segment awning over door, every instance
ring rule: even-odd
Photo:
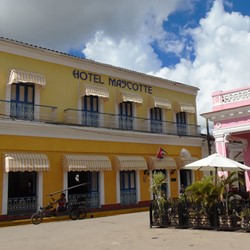
[[[81,154],[67,154],[63,156],[63,166],[65,171],[102,171],[111,170],[112,166],[108,156],[99,155]]]
[[[175,159],[171,157],[165,156],[161,159],[160,159],[156,157],[147,157],[146,159],[148,167],[149,170],[164,169],[168,170],[172,169],[176,169],[177,167]]]
[[[141,95],[140,94],[131,92],[118,90],[116,93],[116,99],[117,103],[126,102],[133,102],[138,105],[141,105],[143,103],[143,99]]]
[[[192,104],[184,103],[175,101],[173,102],[172,103],[172,107],[175,113],[181,112],[194,113],[195,113],[195,108]]]
[[[49,171],[50,167],[49,159],[48,159],[47,155],[43,154],[29,153],[5,153],[4,156],[4,171],[6,172],[10,172],[10,171],[14,172],[18,172],[18,171],[22,172],[27,171],[31,172],[32,171]]]
[[[46,81],[44,75],[38,73],[32,72],[16,69],[12,69],[10,72],[8,83],[8,84],[17,83],[21,83],[19,82],[26,83],[32,83],[37,84],[43,86],[47,85],[46,84]]]
[[[79,92],[80,96],[97,96],[103,98],[104,100],[108,100],[110,96],[109,92],[107,88],[103,86],[98,86],[90,84],[81,84],[83,83],[79,84]]]
[[[166,99],[162,98],[149,96],[148,101],[148,105],[150,109],[156,107],[161,108],[167,110],[171,110],[172,106],[170,101]]]
[[[176,161],[178,169],[180,169],[186,165],[193,162],[198,160],[198,158],[194,157],[177,157]]]
[[[147,163],[145,159],[141,156],[114,156],[114,164],[115,170],[123,170],[127,171],[134,170],[146,170],[147,168]]]

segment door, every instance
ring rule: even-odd
[[[162,133],[162,109],[157,107],[153,108],[151,108],[150,111],[150,122],[151,132],[156,133]]]
[[[133,111],[132,102],[123,102],[119,104],[119,127],[120,129],[131,130],[133,129]]]
[[[98,110],[99,109],[98,104],[98,97],[96,96],[85,96],[84,95],[82,104],[83,104],[82,110],[83,115],[82,116],[82,124],[88,126],[92,126],[97,127],[99,123]]]
[[[178,112],[180,113],[176,113],[176,117],[177,131],[178,135],[186,135],[187,133],[186,128],[187,120],[187,116],[186,112]]]
[[[18,119],[31,120],[35,119],[34,118],[34,85],[25,83],[26,84],[20,83],[16,84],[12,84],[11,91],[11,117]]]

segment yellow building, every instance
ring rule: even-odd
[[[1,37],[0,42],[0,159],[1,164],[0,179],[0,215],[30,214],[49,201],[49,193],[85,183],[85,185],[70,189],[66,193],[69,204],[74,202],[78,197],[85,196],[88,206],[94,211],[98,211],[147,207],[152,197],[149,186],[149,178],[156,169],[165,172],[168,182],[164,190],[168,197],[178,197],[181,184],[187,185],[199,177],[197,173],[181,170],[185,163],[201,157],[202,138],[196,115],[196,99],[198,88],[187,85],[108,65],[23,43],[7,39]],[[155,157],[160,147],[168,153],[161,159]]]

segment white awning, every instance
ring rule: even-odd
[[[114,166],[115,170],[123,170],[127,171],[134,170],[146,170],[147,168],[147,163],[145,159],[141,156],[115,156],[114,159]]]
[[[116,93],[116,99],[117,103],[126,102],[133,102],[138,105],[141,105],[143,103],[143,99],[141,95],[140,94],[131,92],[118,90]]]
[[[26,83],[32,83],[37,84],[43,86],[47,85],[46,84],[45,76],[39,73],[32,72],[16,69],[12,69],[10,73],[8,83],[9,85],[13,83],[21,83],[19,82]]]
[[[86,95],[87,96],[97,96],[103,98],[104,100],[108,100],[110,96],[107,88],[103,86],[98,86],[90,84],[81,84],[83,83],[79,84],[79,93],[81,97]]]
[[[161,108],[167,110],[171,110],[172,106],[170,101],[166,99],[162,98],[149,96],[148,101],[148,105],[150,109],[156,107]]]
[[[167,156],[165,156],[161,159],[160,159],[156,157],[147,157],[146,159],[149,171],[150,170],[161,169],[165,169],[169,170],[172,169],[176,169],[177,167],[176,162],[174,158]]]
[[[180,169],[186,165],[198,160],[198,158],[194,157],[178,157],[176,158],[177,168]]]
[[[172,107],[175,113],[181,112],[194,113],[195,113],[195,107],[191,104],[180,102],[175,101],[173,102],[172,103]]]
[[[4,156],[4,171],[6,172],[10,172],[10,171],[14,172],[18,172],[18,171],[22,172],[27,171],[31,172],[34,171],[49,171],[50,167],[49,159],[48,159],[47,155],[43,154],[29,153],[5,153]]]
[[[108,156],[99,155],[83,154],[67,154],[63,156],[63,166],[65,171],[102,171],[111,170],[112,166]]]

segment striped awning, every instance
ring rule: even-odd
[[[63,166],[65,171],[102,171],[111,170],[112,166],[108,156],[99,155],[83,154],[67,154],[63,156]]]
[[[177,157],[176,160],[177,168],[180,169],[186,165],[193,162],[198,160],[198,158],[194,157]]]
[[[176,113],[180,112],[195,113],[195,109],[194,105],[186,103],[179,102],[175,101],[172,102],[172,107],[175,113],[176,111]]]
[[[176,162],[174,158],[167,156],[165,156],[161,159],[160,159],[156,157],[146,157],[146,159],[149,171],[150,170],[161,169],[165,169],[169,170],[172,169],[176,169],[177,167]]]
[[[46,85],[46,81],[44,75],[38,73],[26,71],[18,69],[12,69],[10,72],[8,83],[9,85],[13,83],[21,83],[19,82],[26,83],[32,83],[40,85],[44,87]]]
[[[123,171],[122,170],[128,171],[133,170],[146,170],[147,168],[147,163],[145,159],[141,156],[114,156],[114,166],[115,170],[119,171],[119,170]]]
[[[4,171],[6,172],[10,172],[10,171],[14,172],[18,172],[18,171],[22,172],[27,171],[31,172],[34,171],[38,172],[39,171],[49,171],[50,167],[49,159],[48,159],[47,155],[43,154],[29,153],[5,153],[4,156]]]
[[[85,96],[97,96],[103,98],[104,100],[108,100],[110,96],[109,92],[107,88],[103,86],[98,86],[90,84],[84,84],[80,83],[79,86],[79,91],[80,97]]]
[[[162,98],[149,96],[148,99],[148,106],[150,109],[156,107],[161,108],[166,110],[170,110],[172,107],[171,102],[169,100]]]
[[[116,100],[118,104],[122,102],[133,102],[137,105],[142,105],[143,101],[143,99],[141,95],[140,94],[131,92],[118,90],[116,93]]]

